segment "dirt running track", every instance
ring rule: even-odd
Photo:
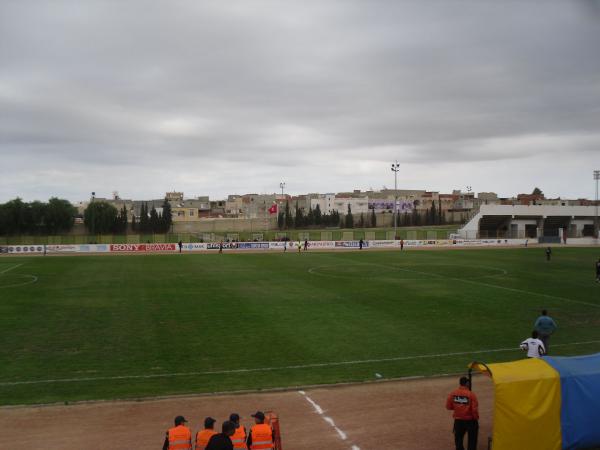
[[[58,406],[0,408],[0,448],[21,449],[91,450],[96,449],[162,449],[164,433],[176,415],[185,415],[194,434],[205,416],[213,416],[218,420],[217,427],[232,412],[238,412],[247,428],[252,422],[250,414],[258,409],[275,411],[280,415],[284,450],[438,450],[453,449],[452,422],[450,414],[444,407],[446,394],[457,385],[457,377],[448,377],[317,388],[297,391],[215,396],[200,396],[141,401],[103,402]],[[481,376],[474,378],[474,389],[480,400],[480,438],[479,449],[487,449],[487,438],[491,433],[491,415],[493,399],[492,382]]]

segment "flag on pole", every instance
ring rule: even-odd
[[[277,213],[278,205],[275,203],[273,203],[273,204],[268,210],[270,214],[275,214]]]

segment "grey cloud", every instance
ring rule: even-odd
[[[600,121],[600,60],[597,56],[600,29],[593,2],[411,2],[323,1],[317,2],[265,1],[213,2],[11,1],[0,4],[0,156],[19,170],[39,171],[35,188],[28,179],[16,178],[0,185],[0,201],[19,195],[67,195],[74,200],[88,195],[79,173],[87,174],[93,184],[149,197],[161,194],[141,192],[149,184],[160,191],[173,188],[220,197],[230,191],[261,191],[285,176],[294,181],[296,192],[348,190],[354,187],[382,187],[379,162],[385,171],[390,160],[400,158],[422,177],[413,187],[448,189],[465,184],[454,171],[442,170],[442,178],[421,170],[421,164],[451,165],[458,163],[493,171],[487,160],[517,165],[529,157],[578,160],[582,172],[599,161],[593,150],[598,145],[597,126]],[[557,189],[579,183],[577,178],[562,183],[554,178],[547,180]],[[518,184],[510,181],[495,188],[509,195]],[[235,179],[234,186],[220,177]]]

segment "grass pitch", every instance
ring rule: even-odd
[[[498,362],[525,357],[517,345],[529,335],[540,309],[547,308],[560,327],[551,340],[550,352],[559,356],[600,352],[600,286],[594,282],[594,262],[598,257],[598,249],[555,248],[552,261],[546,263],[543,248],[519,249],[430,251],[360,251],[241,254],[214,254],[0,258],[0,404],[14,404],[135,397],[266,388],[375,379],[376,372],[385,378],[462,372],[470,361]]]

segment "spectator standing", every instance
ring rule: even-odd
[[[178,243],[179,253],[183,252],[182,251],[183,244],[181,240],[180,239]]]
[[[214,434],[210,439],[206,448],[206,450],[233,450],[234,448],[231,437],[232,437],[235,431],[235,424],[230,421],[224,421],[222,425],[222,433]]]
[[[596,271],[596,282],[600,283],[600,258],[599,258],[595,265]]]
[[[446,401],[446,409],[453,411],[454,423],[454,433],[456,450],[464,450],[464,435],[468,434],[468,450],[476,450],[477,446],[479,413],[478,412],[478,403],[477,396],[470,390],[468,378],[463,376],[459,381],[459,387],[449,394]]]
[[[525,351],[527,351],[527,358],[539,358],[546,353],[544,345],[542,341],[538,337],[538,332],[534,330],[531,337],[527,339],[520,344],[520,348]]]
[[[548,315],[547,310],[542,310],[540,315],[536,320],[534,326],[534,330],[537,331],[539,338],[542,342],[544,346],[545,352],[547,355],[549,348],[549,338],[554,332],[557,328],[557,325],[553,319]]]
[[[304,243],[304,251],[307,251],[308,249],[309,243],[308,245],[308,240],[305,240]]]
[[[403,251],[404,243],[403,239],[400,240],[400,245],[401,251]]]
[[[552,251],[551,247],[547,247],[545,251],[547,261],[550,261],[551,259]]]
[[[175,426],[171,428],[167,431],[163,446],[163,450],[192,450],[192,438],[191,431],[188,427],[184,425],[187,421],[183,416],[177,416],[174,420]]]
[[[273,449],[275,439],[274,432],[271,426],[264,423],[265,419],[264,412],[258,411],[250,416],[255,419],[255,425],[251,427],[247,440],[247,445],[250,450],[254,450]]]
[[[359,242],[359,250],[362,250],[363,249],[363,245],[364,243],[363,239],[360,239]]]
[[[235,427],[235,431],[231,438],[235,449],[245,449],[247,450],[246,441],[247,436],[247,432],[245,427],[239,423],[241,417],[236,413],[232,413],[230,416],[229,421],[233,423]]]
[[[195,450],[205,450],[211,437],[216,434],[217,434],[214,430],[214,423],[217,421],[211,417],[207,417],[204,421],[204,428],[202,431],[198,431],[196,435]]]

